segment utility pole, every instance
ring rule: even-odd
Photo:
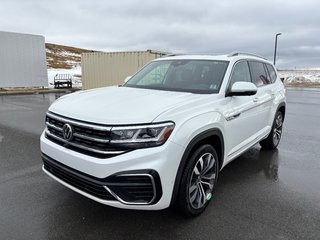
[[[277,48],[277,44],[278,36],[279,36],[283,33],[277,33],[275,37],[275,41],[274,56],[274,60],[273,64],[275,65],[276,61]]]

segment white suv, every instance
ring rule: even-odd
[[[193,216],[202,213],[212,198],[220,170],[232,160],[257,143],[268,149],[275,149],[280,141],[286,106],[285,89],[273,65],[262,58],[251,54],[234,53],[229,55],[215,56],[204,56],[184,55],[170,56],[152,61],[133,76],[123,85],[78,92],[61,97],[50,106],[46,118],[46,128],[41,137],[41,147],[43,162],[43,171],[62,184],[79,193],[100,203],[121,208],[150,210],[163,209],[173,205],[178,206],[185,214]]]

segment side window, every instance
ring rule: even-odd
[[[265,85],[270,84],[270,81],[267,76],[263,63],[254,61],[250,61],[249,63],[251,71],[252,77],[252,81],[257,87]]]
[[[236,82],[251,82],[250,70],[249,69],[247,61],[242,61],[238,63],[237,63],[234,68],[232,74],[230,82],[230,86],[231,86]]]
[[[267,69],[268,71],[271,79],[271,83],[274,83],[276,81],[277,77],[276,73],[274,69],[271,65],[267,64],[266,63]]]

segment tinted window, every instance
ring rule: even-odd
[[[270,83],[270,82],[267,76],[263,63],[259,62],[249,61],[252,77],[252,81],[257,87],[265,85]]]
[[[230,86],[231,86],[236,82],[251,82],[250,70],[249,69],[248,64],[246,61],[242,61],[238,63],[237,63],[234,68],[232,74],[230,82]]]
[[[164,60],[152,62],[145,67],[130,79],[124,86],[127,87],[131,87],[151,89],[174,91],[178,91],[198,93],[218,93],[228,65],[228,61],[204,60],[189,60],[185,59],[183,60]]]
[[[276,73],[274,69],[271,65],[267,64],[266,63],[267,69],[268,70],[271,80],[272,84],[273,83],[275,82],[277,77]]]

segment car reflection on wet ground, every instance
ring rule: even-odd
[[[42,173],[39,144],[39,136],[44,127],[44,117],[49,104],[61,95],[54,94],[32,95],[0,96],[0,227],[1,239],[202,239],[319,239],[320,233],[320,149],[320,92],[290,90],[287,95],[288,100],[282,140],[277,151],[264,151],[257,145],[226,166],[220,174],[218,186],[212,202],[201,216],[193,219],[182,218],[174,209],[159,211],[133,211],[117,209],[102,205],[84,197],[62,186]]]

